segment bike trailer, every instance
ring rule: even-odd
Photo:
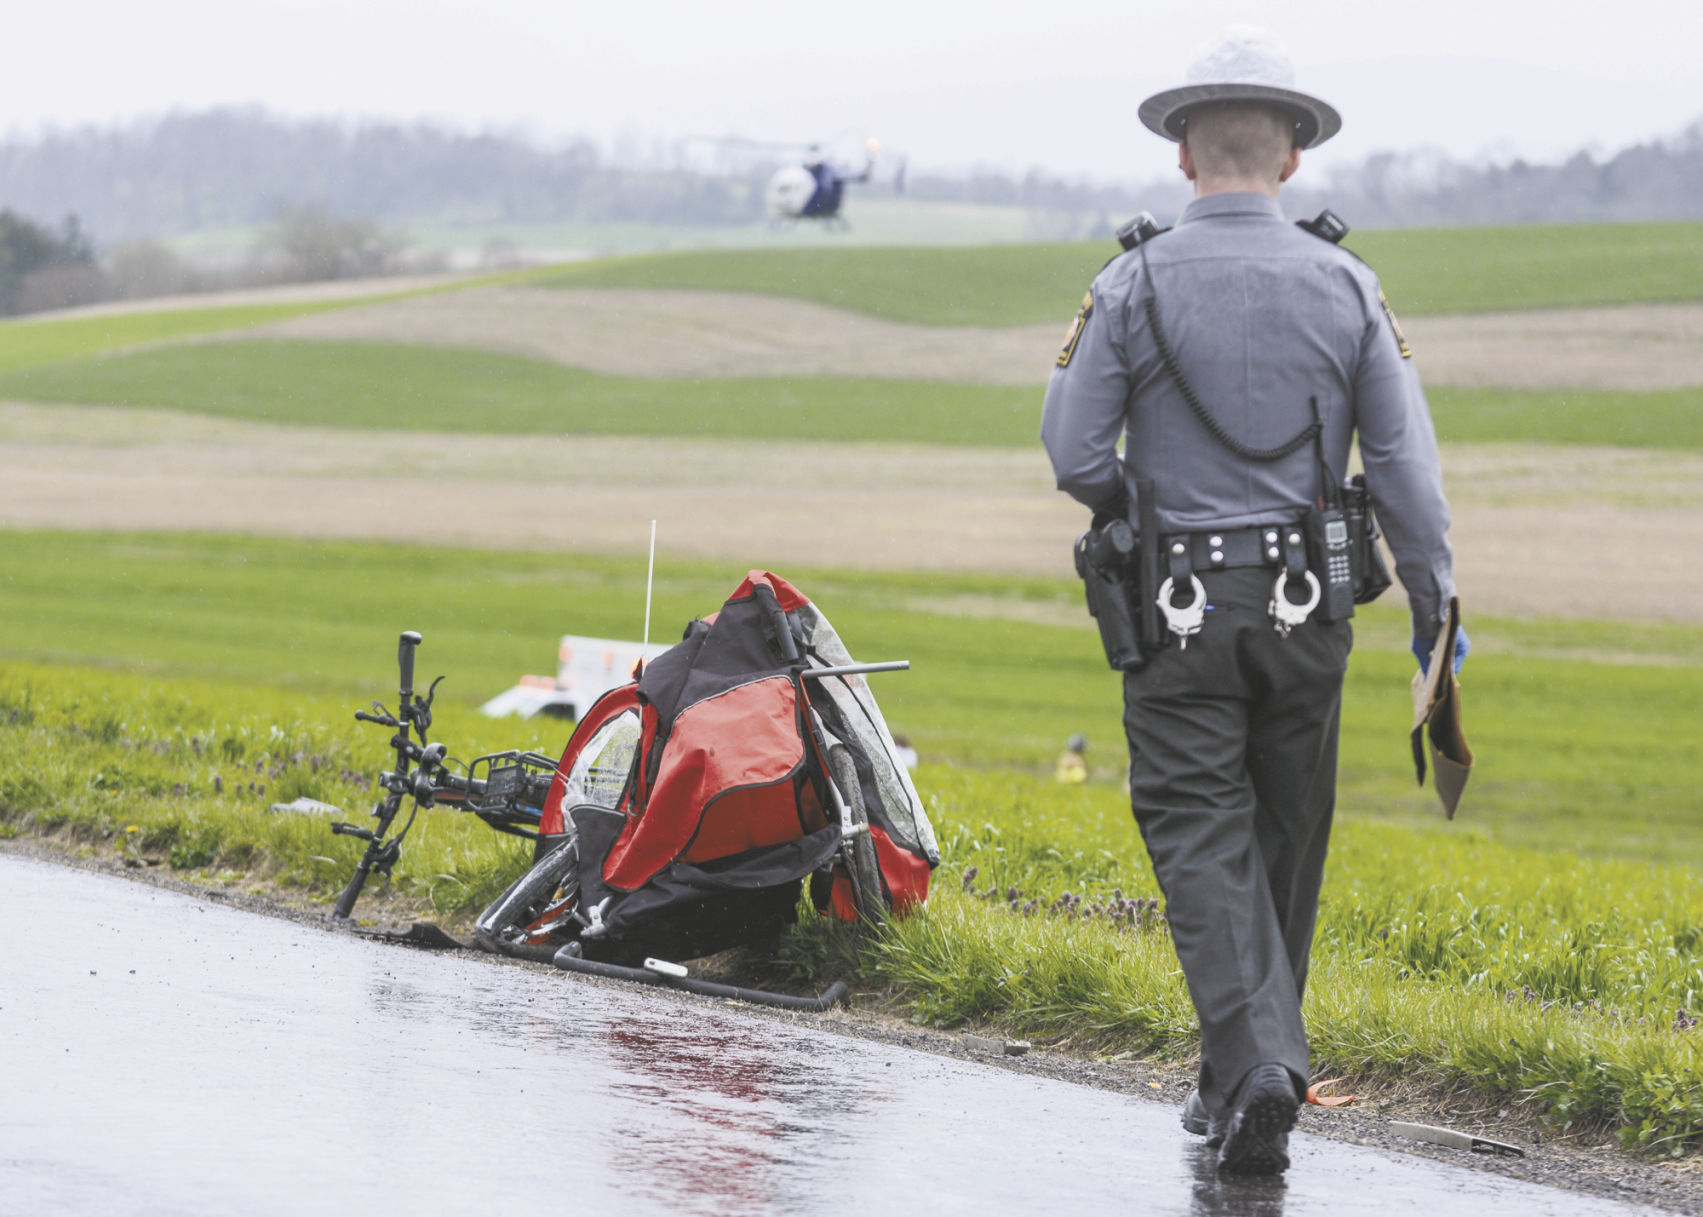
[[[938,853],[931,824],[865,679],[831,624],[803,594],[775,574],[753,570],[716,614],[690,623],[681,642],[644,667],[639,680],[608,692],[583,715],[563,754],[542,807],[533,868],[479,918],[479,940],[490,949],[537,956],[574,941],[587,959],[691,958],[772,935],[793,920],[804,879],[819,911],[841,918],[873,920],[923,902]]]

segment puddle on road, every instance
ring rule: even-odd
[[[572,1214],[997,1214],[1054,1211],[1275,1217],[1323,1212],[1534,1215],[1654,1212],[1310,1137],[1296,1137],[1286,1180],[1223,1181],[1169,1106],[831,1034],[810,1023],[753,1018],[726,1007],[598,988],[573,979],[389,947],[250,914],[105,876],[0,856],[0,1213],[127,1214],[483,1213],[501,1209]]]

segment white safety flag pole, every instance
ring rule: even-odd
[[[654,577],[655,544],[656,536],[656,520],[651,520],[651,527],[646,595],[644,630],[644,648],[648,650],[652,603],[652,592]],[[641,664],[645,661],[641,655]]]

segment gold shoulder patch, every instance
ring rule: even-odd
[[[1063,368],[1069,365],[1083,330],[1093,308],[1093,297],[1091,289],[1085,295],[1078,311],[1067,332],[1063,346],[1055,361],[1058,367]]]
[[[1402,329],[1381,288],[1379,288],[1379,299],[1398,345],[1400,356],[1405,359],[1410,359],[1412,355],[1412,350],[1406,339]]]

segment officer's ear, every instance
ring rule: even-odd
[[[1280,172],[1278,180],[1280,184],[1285,183],[1291,178],[1298,169],[1301,161],[1301,149],[1292,146]]]
[[[1196,182],[1197,172],[1193,156],[1186,141],[1179,143],[1178,165],[1188,182]]]

